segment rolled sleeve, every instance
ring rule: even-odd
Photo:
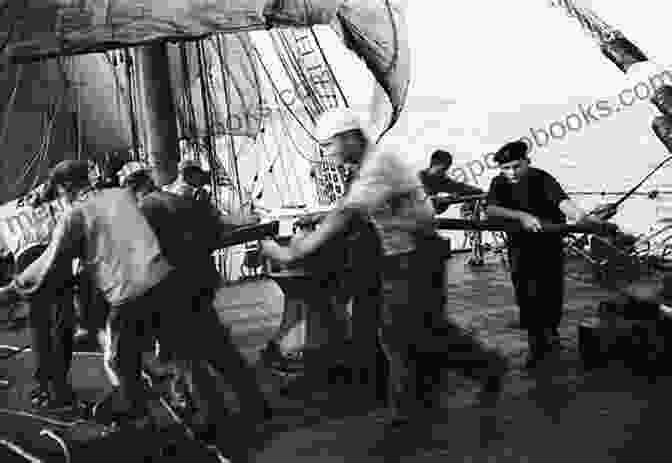
[[[65,214],[57,225],[53,233],[51,242],[44,252],[21,273],[14,278],[13,287],[19,296],[25,298],[32,298],[58,290],[69,283],[72,278],[72,263],[74,258],[79,257],[83,235],[83,225],[81,213],[75,209]]]

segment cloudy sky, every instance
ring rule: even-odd
[[[412,82],[405,115],[386,140],[403,150],[420,166],[424,164],[432,150],[441,147],[451,149],[458,163],[465,164],[511,139],[530,134],[534,129],[547,129],[555,121],[579,120],[573,114],[603,98],[612,102],[619,93],[633,85],[599,50],[593,40],[584,34],[576,21],[561,10],[550,6],[550,0],[489,0],[453,2],[442,0],[408,1],[407,19],[410,44],[413,52]],[[637,182],[667,154],[650,129],[650,121],[656,113],[649,103],[642,101],[618,113],[591,123],[535,149],[532,161],[557,175],[569,191],[621,191]],[[577,0],[578,4],[588,5],[608,23],[618,28],[656,62],[672,70],[672,50],[667,33],[671,7],[659,0],[620,1],[608,0]],[[355,100],[367,98],[369,89],[361,84],[356,64],[337,63],[341,70],[340,77]],[[672,169],[665,169],[651,179],[649,186],[672,190]],[[637,208],[660,208],[659,203],[638,203]],[[478,181],[486,186],[490,182],[487,174]]]
[[[497,146],[510,139],[529,134],[531,129],[545,129],[556,120],[561,121],[599,99],[613,98],[629,85],[625,77],[597,48],[593,41],[582,32],[577,22],[558,8],[551,8],[548,0],[518,0],[514,2],[487,0],[455,3],[438,0],[426,0],[422,2],[409,2],[407,17],[410,41],[413,52],[413,77],[406,117],[395,132],[396,140],[411,139],[409,149],[414,157],[423,158],[435,146],[447,146],[466,159]],[[648,103],[644,102],[615,115],[550,142],[536,153],[538,163],[549,168],[571,171],[571,179],[566,181],[579,188],[600,183],[610,186],[620,182],[631,183],[665,154],[648,127],[654,112]],[[666,46],[665,21],[670,7],[661,8],[659,0],[624,1],[595,0],[587,2],[605,21],[619,28],[659,64],[672,64],[672,51]],[[607,167],[608,163],[616,164],[620,174],[597,181],[594,177],[595,169]],[[632,154],[636,154],[639,161],[633,168],[625,168],[633,163]]]
[[[620,91],[631,89],[638,80],[628,79],[600,51],[597,46],[563,10],[550,7],[550,0],[475,0],[456,2],[441,0],[407,1],[406,19],[412,56],[412,81],[403,117],[384,141],[403,151],[420,168],[435,148],[446,148],[454,153],[456,165],[464,166],[510,140],[525,136],[531,137],[533,131],[546,130],[555,122],[582,124],[579,128],[536,148],[532,154],[533,163],[555,174],[568,191],[623,191],[636,183],[667,154],[650,129],[651,120],[657,113],[645,99],[621,111],[588,123],[580,111],[603,99],[613,102]],[[605,21],[620,30],[665,69],[672,69],[672,52],[667,35],[671,7],[661,0],[575,0],[578,4],[589,5]],[[361,106],[370,103],[372,89],[364,65],[343,49],[333,33],[319,33],[337,76],[353,104]],[[647,210],[646,222],[654,215],[672,216],[672,199],[670,195],[669,205],[661,206],[661,201],[631,201],[630,209]],[[672,191],[672,167],[660,171],[644,189],[658,188]],[[471,182],[486,187],[496,171],[490,170]],[[637,216],[629,222],[642,221]]]

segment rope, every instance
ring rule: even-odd
[[[318,49],[329,73],[346,107],[346,108],[350,106],[348,101],[340,84],[336,78],[332,67],[327,59],[326,55],[315,32],[313,27],[311,27],[310,31],[314,39]]]
[[[584,7],[580,7],[575,4],[573,0],[553,0],[550,7],[558,7],[563,8],[570,17],[575,17],[582,29],[589,34],[592,38],[596,39],[600,42],[609,42],[619,35],[617,30],[611,27],[594,12]]]
[[[622,191],[573,191],[566,194],[573,195],[590,195],[613,196],[620,196],[625,194],[628,192]],[[634,192],[633,195],[636,196],[649,196],[649,197],[653,195],[657,196],[662,195],[672,195],[672,191],[663,191],[653,190],[649,192]]]
[[[132,137],[132,148],[134,153],[134,157],[138,158],[139,142],[139,137],[137,123],[135,92],[135,80],[133,75],[134,71],[133,59],[129,49],[125,47],[124,51],[126,75],[128,83],[128,92],[129,108]]]
[[[65,456],[66,463],[70,463],[72,461],[70,452],[64,440],[54,432],[48,429],[44,429],[40,431],[40,436],[46,436],[56,441],[61,448]]]
[[[314,90],[294,59],[288,65],[284,53],[286,53],[291,59],[292,55],[289,46],[286,41],[282,44],[278,45],[275,35],[271,34],[272,41],[278,57],[285,71],[286,76],[290,79],[295,92],[300,88],[304,89],[309,94],[307,95],[316,107],[312,108],[307,105],[304,98],[299,99],[306,111],[312,122],[315,123],[316,118],[316,114],[320,113],[324,111],[318,98],[315,97]],[[281,40],[285,38],[280,31],[278,33]],[[290,69],[293,68],[294,72]]]
[[[15,410],[3,408],[0,408],[0,412],[1,414],[17,416],[34,419],[38,421],[46,423],[55,426],[67,428],[70,428],[82,423],[86,423],[86,420],[79,419],[74,421],[66,421],[58,420],[33,413],[28,412],[20,410]]]
[[[22,457],[31,463],[44,463],[43,460],[36,457],[18,445],[14,443],[4,439],[0,439],[0,445],[2,445],[9,449],[9,450]]]
[[[307,74],[302,64],[303,60],[298,57],[294,49],[290,44],[286,35],[290,32],[279,31],[279,36],[282,43],[281,44],[286,53],[290,63],[294,69],[294,71],[299,79],[300,88],[304,88],[307,93],[307,96],[315,106],[319,115],[327,109],[323,103],[318,91],[313,80]],[[295,43],[297,42],[296,38],[295,31],[291,31]],[[315,116],[318,114],[312,115],[311,113],[311,118],[315,123]],[[295,82],[294,87],[298,89]]]
[[[317,139],[310,130],[308,130],[298,117],[288,105],[281,97],[280,99],[287,110],[297,122],[300,126],[310,137],[313,141],[317,143],[318,141]],[[259,51],[255,46],[254,48],[255,52],[265,73],[269,80],[276,95],[281,95],[269,71],[263,62]]]
[[[227,115],[227,128],[230,129],[231,125],[231,97],[228,86],[229,79],[227,79],[227,75],[230,75],[230,72],[224,73],[224,71],[229,69],[221,49],[218,49],[218,56],[220,61],[220,65],[222,73],[222,80],[226,105]],[[243,203],[243,194],[240,179],[240,175],[234,140],[232,133],[226,134],[229,144],[231,155],[231,161],[235,177],[236,185],[239,198],[239,203]]]
[[[29,352],[33,351],[31,345],[27,345],[22,347],[19,347],[11,345],[0,345],[0,349],[3,349],[13,351],[9,354],[5,354],[5,356],[0,357],[0,360],[10,359],[22,353]],[[97,352],[75,351],[77,352],[73,352],[73,355],[84,356],[101,356],[104,354]]]

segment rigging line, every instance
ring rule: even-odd
[[[282,44],[278,45],[274,40],[274,46],[288,77],[299,100],[306,111],[313,124],[315,123],[317,115],[321,114],[325,109],[320,98],[317,95],[313,86],[303,70],[283,31],[278,31],[277,36]],[[306,95],[304,97],[301,90],[305,91]],[[306,103],[308,99],[312,106]]]
[[[303,154],[301,149],[298,146],[294,138],[291,134],[284,118],[282,114],[280,114],[280,120],[282,124],[285,133],[290,140],[298,155],[308,161],[312,163],[318,163],[321,161],[318,159],[313,159]]]
[[[262,85],[260,77],[257,71],[257,68],[254,61],[254,57],[251,52],[249,48],[251,42],[251,38],[248,33],[248,39],[246,42],[242,42],[243,44],[242,48],[246,55],[250,64],[250,68],[253,78],[254,82],[254,86],[257,90],[258,99],[257,103],[259,108],[262,108],[263,102],[262,90]],[[261,130],[263,114],[260,114],[259,130]]]
[[[294,68],[294,73],[287,62],[291,53],[286,45],[278,45],[275,34],[271,34],[272,41],[278,57],[285,71],[286,76],[288,77],[292,85],[294,91],[297,97],[299,93],[297,89],[302,88],[309,94],[313,91],[308,82],[307,84],[305,77],[302,78],[301,74],[295,63],[291,63]],[[316,108],[312,108],[307,105],[304,98],[298,98],[298,99],[306,110],[313,123],[315,123],[315,116],[313,113],[316,109],[318,113],[323,111],[318,102],[314,98],[312,102],[316,105]],[[277,33],[281,39],[283,36],[278,30]],[[284,55],[286,51],[287,57]]]
[[[249,123],[250,110],[247,106],[247,102],[245,98],[245,93],[241,86],[239,81],[235,78],[230,66],[224,57],[224,49],[226,48],[223,42],[225,39],[223,35],[219,35],[214,37],[216,51],[219,59],[223,85],[227,82],[225,76],[229,75],[229,80],[237,95],[240,106],[241,113],[243,114],[246,124]],[[245,74],[245,66],[238,65],[240,75]],[[236,35],[237,42],[242,43],[239,37]],[[232,99],[229,104],[229,107],[232,103]]]
[[[239,201],[242,205],[243,198],[238,161],[236,154],[236,150],[233,136],[230,132],[231,128],[231,97],[228,86],[229,79],[226,77],[231,77],[230,71],[222,53],[218,53],[218,55],[222,72],[222,80],[227,112],[227,125],[228,139],[231,152],[231,158],[233,165],[234,174],[236,178],[236,186],[238,191]],[[225,69],[227,70],[227,75],[223,74]]]
[[[295,197],[291,187],[296,183],[290,181],[289,170],[287,166],[285,156],[280,156],[279,158],[282,172],[287,188],[291,195],[292,199]],[[275,145],[279,147],[279,153],[283,152],[281,139],[278,135],[274,125],[274,129],[272,134],[275,141]]]
[[[278,159],[280,154],[279,149],[278,152],[273,159],[270,164],[268,169],[265,173],[271,175],[271,179],[280,198],[281,203],[284,204],[285,200],[283,193],[278,182],[278,180],[274,174],[274,166]],[[263,153],[270,152],[270,150],[264,150]],[[262,144],[266,145],[265,143],[262,138]]]
[[[205,138],[207,155],[210,166],[210,181],[214,199],[216,203],[218,198],[216,181],[215,176],[215,172],[217,165],[213,153],[213,142],[212,137],[213,135],[211,113],[210,114],[211,107],[209,104],[207,82],[204,73],[206,69],[205,62],[205,53],[201,42],[196,42],[199,66],[199,75],[201,87],[201,95],[206,131]]]
[[[280,116],[281,127],[283,131],[292,144],[295,149],[295,152],[306,159],[302,154],[298,147],[295,143],[284,122],[284,119]],[[296,183],[298,188],[299,194],[303,201],[306,201],[307,196],[303,187],[303,183],[300,181]],[[291,166],[293,173],[294,177],[298,178],[296,166],[295,159],[291,159],[292,166]],[[287,163],[291,162],[288,158]]]
[[[191,69],[187,52],[187,46],[193,46],[193,44],[189,44],[182,42],[179,46],[182,69],[182,75],[183,97],[187,112],[186,117],[188,118],[187,123],[187,127],[191,132],[191,137],[198,137],[197,118],[193,100],[193,96],[191,88],[192,77],[191,73]]]
[[[0,445],[3,445],[15,454],[18,455],[26,460],[30,463],[44,463],[43,460],[33,455],[24,449],[20,446],[10,441],[0,437]]]
[[[296,75],[298,78],[302,88],[306,91],[307,96],[314,105],[317,110],[317,114],[323,113],[326,109],[315,85],[310,78],[306,74],[300,62],[302,60],[297,56],[283,31],[278,32],[283,47],[287,54],[287,58],[292,66]],[[315,123],[316,115],[311,112],[309,112],[312,122]],[[300,94],[296,81],[294,81],[295,91]],[[308,109],[303,98],[301,98],[303,105]]]
[[[667,163],[672,160],[672,156],[668,156],[662,161],[653,169],[636,185],[632,188],[622,197],[614,203],[613,207],[617,207],[630,197],[633,194],[653,175],[661,168]]]
[[[19,416],[33,419],[56,426],[69,428],[85,422],[85,420],[66,421],[58,420],[39,415],[39,414],[32,413],[20,410],[16,410],[3,408],[0,408],[0,414]]]
[[[138,156],[139,144],[139,136],[137,122],[134,77],[134,67],[133,58],[129,48],[124,48],[124,58],[128,90],[128,99],[130,122],[131,123],[132,147],[135,156]]]
[[[52,134],[56,119],[61,112],[62,107],[65,102],[65,92],[64,92],[58,102],[53,107],[53,113],[50,120],[48,122],[46,129],[46,136],[43,137],[43,142],[36,166],[38,170],[30,188],[32,189],[36,187],[40,179],[39,176],[39,168],[44,165],[43,161],[47,159],[52,140]]]
[[[76,146],[76,157],[79,161],[82,157],[83,147],[83,132],[82,128],[81,107],[81,99],[78,94],[75,103],[76,107],[75,112],[73,115],[73,129],[74,133],[73,136],[74,140],[73,141]]]
[[[12,189],[15,193],[17,187],[24,181],[34,166],[43,160],[46,155],[45,150],[45,145],[49,146],[46,139],[51,137],[51,131],[58,113],[59,112],[52,108],[58,105],[53,103],[47,111],[52,110],[53,114],[45,116],[50,118],[43,127],[46,134],[42,136],[40,146],[33,155],[29,162],[24,167],[24,169],[21,174],[13,184]],[[59,103],[64,102],[64,94],[62,94]],[[35,187],[33,186],[28,188],[31,189]]]
[[[348,101],[342,88],[333,71],[333,68],[327,58],[326,54],[323,49],[321,45],[317,35],[312,26],[309,29],[312,35],[323,60],[330,75],[346,107],[350,106]]]
[[[308,130],[305,126],[299,119],[286,102],[280,98],[280,99],[285,107],[290,113],[292,116],[298,123],[305,132],[310,136],[313,141],[318,142],[317,138],[313,134],[312,132]],[[262,68],[269,79],[276,95],[279,95],[279,91],[268,70],[262,60],[259,51],[255,45],[254,49],[260,61]]]
[[[611,192],[607,191],[570,191],[566,194],[575,195],[590,195],[613,196],[620,196],[628,192],[623,191],[615,191]],[[672,191],[652,190],[648,192],[636,192],[631,195],[633,196],[647,196],[652,194],[661,195],[672,195]]]
[[[3,123],[0,135],[0,146],[5,146],[5,139],[8,132],[10,115],[13,111],[19,86],[20,81],[22,77],[24,69],[24,65],[20,63],[16,65],[15,79],[15,83],[3,112]],[[4,158],[0,157],[0,168],[4,167]]]

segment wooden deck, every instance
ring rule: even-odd
[[[507,271],[495,257],[488,257],[485,266],[478,268],[467,267],[464,254],[449,259],[447,313],[462,325],[471,329],[487,343],[499,347],[511,361],[512,369],[507,378],[504,397],[500,406],[499,437],[486,446],[482,444],[479,413],[474,407],[475,386],[467,380],[446,372],[440,406],[427,422],[392,432],[384,428],[375,418],[382,411],[361,412],[349,406],[357,391],[344,382],[308,385],[288,394],[280,394],[281,378],[259,366],[259,378],[278,414],[269,425],[271,434],[265,450],[258,455],[258,463],[285,461],[300,462],[500,462],[635,461],[645,450],[653,455],[665,452],[662,421],[667,418],[665,397],[672,382],[664,377],[653,385],[618,368],[588,373],[582,371],[576,347],[577,323],[583,318],[592,315],[599,301],[609,296],[608,292],[583,282],[568,279],[565,315],[561,328],[565,348],[544,376],[533,377],[521,369],[526,349],[524,334],[505,325],[517,315]],[[281,321],[283,296],[278,286],[269,281],[246,283],[225,288],[219,295],[218,303],[221,319],[232,326],[234,338],[251,362],[256,362],[259,352]],[[25,353],[11,360],[0,360],[0,376],[9,378],[14,387],[0,393],[0,408],[21,408],[25,406],[32,365],[31,353]],[[98,397],[107,387],[96,356],[82,354],[77,356],[73,369],[73,383],[82,396]],[[20,418],[0,412],[0,436],[21,437],[26,445],[34,444],[30,430]],[[24,345],[28,340],[26,332],[0,332],[0,344]],[[186,341],[197,333],[184,333]]]

